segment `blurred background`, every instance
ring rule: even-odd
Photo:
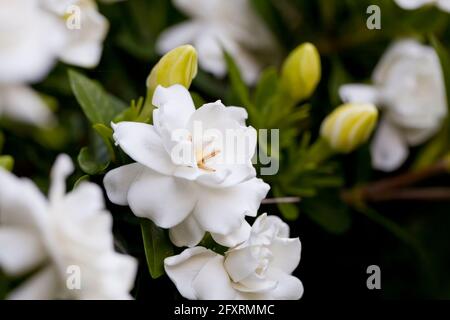
[[[387,174],[371,169],[370,150],[367,145],[350,154],[337,156],[321,173],[321,179],[329,179],[320,190],[304,188],[298,195],[283,188],[284,178],[291,168],[282,162],[280,175],[269,179],[276,197],[301,195],[302,201],[298,204],[280,205],[263,205],[259,211],[284,216],[291,227],[291,235],[300,237],[303,249],[301,263],[295,274],[304,282],[306,300],[333,298],[346,299],[404,299],[408,298],[449,299],[450,293],[450,199],[438,201],[421,201],[409,200],[371,203],[369,213],[353,209],[340,199],[340,191],[408,171],[426,147],[427,143],[411,150],[409,160],[395,172]],[[310,117],[300,124],[315,138],[324,117],[341,103],[338,91],[342,84],[368,82],[377,63],[389,45],[398,38],[412,37],[428,44],[432,36],[439,40],[444,51],[450,48],[449,14],[432,5],[414,10],[403,10],[394,0],[251,0],[252,6],[274,35],[281,52],[268,57],[267,64],[279,68],[286,55],[301,43],[311,42],[318,48],[322,63],[322,77],[318,88],[308,103],[311,107]],[[104,44],[101,62],[94,70],[77,69],[102,84],[107,91],[127,102],[146,94],[145,81],[151,69],[161,56],[156,49],[157,39],[164,30],[187,19],[169,0],[127,0],[111,5],[99,3],[99,10],[109,20],[110,28]],[[60,122],[56,128],[44,130],[2,120],[1,129],[7,138],[2,153],[14,155],[15,161],[14,174],[31,177],[44,191],[48,188],[48,172],[57,154],[64,152],[76,159],[82,147],[95,144],[97,139],[72,92],[66,70],[78,68],[59,62],[46,79],[33,87],[45,95],[53,106]],[[140,258],[140,266],[134,294],[137,299],[181,299],[174,285],[165,276],[152,281],[146,267],[139,224],[129,210],[108,204],[115,219],[115,236],[122,249]],[[234,102],[229,78],[220,79],[201,69],[190,89],[207,101],[221,99],[230,105]],[[370,265],[378,265],[381,270],[381,290],[368,290],[366,269]],[[381,30],[370,30],[365,26],[368,18],[367,8],[375,3],[381,10]],[[450,186],[449,176],[444,174],[423,181],[422,186]],[[316,177],[299,177],[299,189],[309,179],[320,180]],[[80,168],[72,178],[71,185],[84,174]],[[286,143],[297,143],[304,135],[298,134]],[[102,174],[90,178],[101,184]]]

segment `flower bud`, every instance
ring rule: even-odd
[[[378,116],[378,110],[373,104],[363,104],[349,103],[341,106],[334,110],[323,122],[321,128],[321,135],[329,144],[333,150],[343,153],[348,153],[354,150],[360,145],[367,141],[376,124]]]
[[[4,156],[0,156],[0,168],[2,168],[8,171],[12,171],[14,164],[14,160],[11,156],[7,155],[2,155]]]
[[[310,97],[316,88],[321,78],[321,65],[320,56],[315,46],[310,43],[304,43],[291,52],[283,64],[281,75],[282,86],[295,101],[300,101]]]
[[[179,84],[182,85],[188,89],[190,86],[197,73],[197,53],[194,47],[190,45],[183,45],[170,51],[162,57],[152,70],[146,82],[149,92],[153,93],[157,86],[160,85],[165,87],[169,87],[175,84]]]

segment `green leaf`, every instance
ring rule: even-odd
[[[3,132],[0,131],[0,153],[2,152],[4,144],[5,139],[4,136]]]
[[[286,220],[293,221],[297,220],[299,216],[299,209],[297,205],[296,204],[288,203],[278,203],[277,205],[281,213]],[[286,195],[281,191],[281,187],[275,186],[273,188],[273,192],[275,197],[283,197]]]
[[[423,168],[434,163],[447,152],[450,147],[450,74],[450,56],[448,51],[434,35],[430,35],[430,41],[438,56],[440,61],[444,77],[447,100],[447,106],[449,110],[449,115],[447,115],[447,119],[439,132],[429,141],[425,147],[421,149],[419,154],[413,166],[414,169],[418,169]]]
[[[103,162],[98,160],[88,147],[83,147],[80,152],[77,159],[79,165],[84,172],[90,175],[95,175],[101,173],[109,166],[109,162]]]
[[[328,88],[330,99],[332,105],[336,106],[342,103],[342,101],[339,95],[339,88],[343,85],[347,83],[351,83],[352,80],[348,74],[346,70],[338,58],[334,58],[332,61],[332,68],[330,77],[328,83]]]
[[[328,232],[336,234],[341,234],[347,231],[351,225],[351,221],[348,207],[344,205],[338,196],[338,190],[334,189],[328,190],[321,190],[315,198],[304,198],[301,203],[301,207],[306,214],[315,222],[325,229]]]
[[[450,110],[450,102],[449,104],[450,98],[450,57],[449,53],[446,49],[434,35],[430,35],[430,41],[436,52],[439,58],[444,76],[445,84],[447,99],[447,105]],[[447,116],[447,125],[450,126],[450,116]]]
[[[439,159],[448,151],[449,139],[450,138],[447,132],[447,128],[442,128],[440,132],[427,143],[420,151],[412,166],[412,170],[419,170],[424,168],[435,163]]]
[[[151,221],[146,219],[141,219],[141,228],[147,264],[151,277],[155,279],[161,276],[165,273],[164,268],[164,258],[174,255],[174,249],[166,233],[163,229],[159,228]]]
[[[128,106],[119,99],[107,93],[100,84],[73,70],[69,70],[69,77],[72,90],[77,100],[81,106],[85,114],[92,124],[100,123],[105,125],[109,125],[116,115],[123,111]]]
[[[113,130],[109,127],[108,127],[103,124],[95,124],[94,126],[93,124],[93,129],[99,134],[105,144],[106,147],[111,160],[115,161],[116,158],[115,151],[112,141],[113,141]]]
[[[236,103],[237,105],[242,106],[246,108],[249,114],[249,116],[253,121],[257,121],[256,115],[255,108],[250,99],[250,95],[249,90],[247,86],[244,82],[241,75],[240,71],[234,60],[228,53],[224,51],[224,54],[228,69],[230,82],[231,82],[231,86],[233,97],[237,100]]]
[[[228,252],[228,248],[221,245],[215,242],[210,233],[206,233],[206,234],[200,243],[199,246],[209,249],[219,254],[224,255],[227,250]]]
[[[278,73],[275,67],[271,67],[264,70],[257,85],[255,93],[255,99],[254,99],[256,107],[260,110],[264,110],[269,103],[271,102],[277,91],[278,83]]]
[[[271,30],[279,39],[284,41],[288,40],[292,41],[292,32],[288,29],[286,23],[286,19],[279,14],[278,10],[278,6],[274,5],[273,1],[267,0],[251,0],[250,3],[255,12],[261,17]]]

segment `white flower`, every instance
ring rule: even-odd
[[[377,169],[385,171],[395,170],[403,164],[409,153],[408,146],[416,146],[422,144],[439,130],[447,113],[447,106],[444,82],[439,59],[433,48],[421,44],[413,40],[404,40],[394,43],[387,51],[376,68],[373,75],[373,85],[346,85],[340,88],[341,98],[345,101],[376,104],[385,111],[371,147],[373,166]]]
[[[56,60],[56,56],[64,43],[63,29],[58,20],[40,7],[38,0],[20,0],[10,1],[2,0],[0,4],[0,115],[4,115],[14,119],[40,125],[47,125],[54,120],[50,111],[36,93],[32,89],[25,87],[25,83],[40,81],[49,72]]]
[[[253,225],[249,239],[237,247],[230,250],[223,256],[201,247],[187,249],[179,255],[171,257],[165,259],[165,269],[167,274],[175,284],[182,296],[188,299],[211,300],[220,299],[227,300],[231,299],[246,300],[293,300],[300,299],[303,294],[303,286],[300,280],[291,275],[299,264],[301,251],[301,244],[298,238],[293,239],[289,238],[289,227],[277,217],[264,215],[257,219]]]
[[[128,205],[136,216],[148,218],[161,228],[170,228],[170,236],[173,243],[178,246],[195,246],[200,242],[206,231],[211,232],[213,237],[222,244],[231,246],[240,241],[248,235],[249,227],[244,219],[245,215],[254,215],[270,187],[259,179],[255,178],[255,170],[250,162],[256,147],[256,129],[245,126],[246,113],[245,109],[234,107],[225,107],[220,101],[204,105],[196,110],[189,92],[182,85],[175,85],[168,88],[157,87],[152,102],[157,108],[153,113],[154,125],[131,122],[123,122],[113,125],[115,142],[136,162],[111,171],[105,176],[104,183],[109,199],[115,204]],[[222,138],[237,137],[237,149],[232,144],[222,143]]]
[[[0,168],[0,268],[9,276],[22,276],[32,272],[30,277],[9,295],[9,299],[47,299],[64,298],[87,299],[123,299],[130,298],[129,292],[133,285],[136,271],[136,261],[131,257],[114,252],[111,215],[105,208],[101,189],[97,185],[85,182],[71,192],[66,194],[65,178],[74,168],[67,155],[62,155],[57,160],[51,174],[52,181],[48,201],[29,179],[20,179]],[[67,286],[70,266],[79,267],[80,285],[79,289]]]
[[[25,85],[6,84],[2,85],[0,83],[0,117],[4,117],[25,123],[40,126],[51,126],[55,121],[55,119],[49,108],[42,99],[37,92],[36,92],[31,88]]]
[[[0,115],[23,122],[41,126],[48,126],[54,122],[54,118],[48,108],[36,92],[26,86],[26,84],[41,81],[49,72],[58,58],[67,63],[83,67],[93,67],[98,64],[102,50],[102,44],[108,28],[108,21],[98,12],[95,2],[91,0],[0,0]],[[75,6],[79,9],[80,19],[80,28],[68,28],[66,20],[76,13],[69,10]]]
[[[254,11],[248,0],[173,0],[174,5],[191,19],[173,27],[162,33],[157,43],[157,49],[162,54],[181,45],[191,44],[198,50],[200,67],[212,73],[216,76],[221,77],[225,75],[227,70],[223,54],[223,48],[233,57],[240,68],[247,83],[251,84],[256,81],[262,68],[261,57],[269,56],[273,57],[277,55],[278,48],[273,36],[264,23]]]
[[[56,55],[64,43],[63,31],[58,20],[40,7],[38,0],[18,0],[10,1],[2,0],[0,3],[0,84],[4,84],[34,82],[41,80],[48,72],[54,64]]]
[[[409,10],[414,10],[426,5],[435,5],[442,10],[448,12],[450,12],[450,0],[395,0],[398,5],[404,9]]]
[[[94,0],[41,0],[45,8],[59,20],[65,31],[65,44],[59,52],[59,57],[62,61],[72,65],[88,68],[94,67],[98,64],[101,57],[103,42],[106,36],[109,26],[108,22],[104,16],[99,13],[97,6]],[[68,19],[73,19],[74,23],[79,13],[80,26],[72,26]]]

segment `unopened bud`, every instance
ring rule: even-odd
[[[329,143],[333,150],[343,153],[348,153],[354,150],[360,145],[366,142],[369,138],[376,124],[378,117],[378,110],[373,104],[353,104],[349,103],[341,106],[334,110],[323,122],[321,128],[321,136]]]
[[[304,43],[291,52],[283,64],[281,75],[282,85],[286,92],[296,101],[300,101],[310,97],[316,88],[321,78],[321,65],[320,56],[315,46],[310,43]]]
[[[162,57],[152,70],[146,82],[149,92],[153,93],[157,86],[160,85],[164,87],[169,87],[178,83],[188,89],[190,86],[197,73],[197,53],[194,47],[190,45],[183,45],[170,51]]]

